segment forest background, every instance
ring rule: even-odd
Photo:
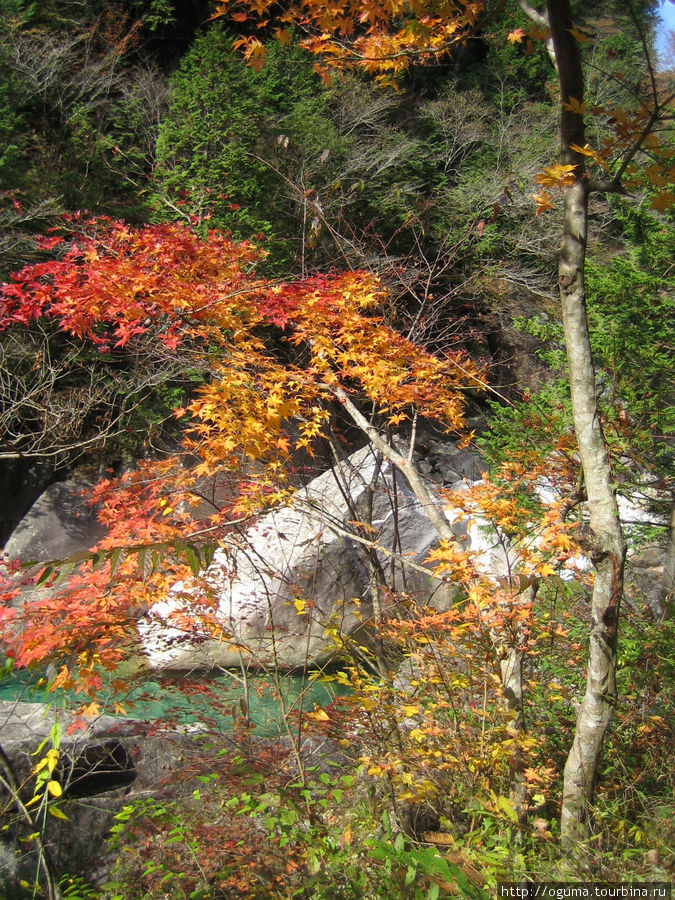
[[[325,84],[293,35],[258,29],[267,47],[265,66],[246,64],[234,44],[251,36],[252,23],[244,12],[213,20],[208,3],[174,8],[169,2],[40,4],[3,0],[0,106],[2,203],[0,245],[4,277],[28,264],[32,281],[61,277],[50,255],[80,266],[69,241],[80,232],[93,253],[111,252],[118,227],[89,215],[125,221],[129,233],[164,240],[171,261],[187,247],[209,247],[211,228],[265,248],[262,256],[238,249],[238,277],[255,268],[266,285],[300,284],[338,272],[369,272],[387,289],[375,299],[382,324],[432,359],[459,353],[486,372],[491,391],[472,383],[464,410],[500,493],[474,502],[517,545],[540,509],[530,476],[555,475],[574,499],[578,477],[562,330],[555,291],[561,173],[542,179],[558,157],[558,87],[550,57],[521,8],[506,9],[440,61],[408,68],[393,91],[354,72]],[[619,696],[582,857],[560,859],[557,846],[561,775],[583,682],[588,611],[585,590],[555,576],[580,542],[562,529],[556,547],[535,564],[552,576],[530,607],[526,659],[529,730],[516,736],[490,650],[494,622],[464,641],[462,678],[450,685],[432,666],[414,703],[394,687],[381,660],[352,660],[337,676],[353,688],[352,700],[306,722],[330,737],[350,727],[360,735],[353,772],[316,783],[312,772],[262,789],[252,771],[245,789],[225,777],[212,779],[208,799],[196,807],[129,811],[116,838],[137,853],[120,854],[116,889],[124,896],[429,896],[528,876],[666,880],[670,863],[672,658],[668,565],[656,610],[638,599],[624,606],[619,655]],[[157,340],[147,329],[121,334],[116,352],[102,355],[85,326],[75,336],[44,307],[30,313],[5,290],[2,350],[3,484],[45,484],[79,467],[121,471],[144,457],[163,462],[180,447],[184,432],[174,410],[190,410],[215,373],[194,344]],[[630,530],[630,550],[666,544],[672,457],[672,303],[667,293],[673,247],[666,131],[660,131],[630,173],[630,195],[594,195],[586,271],[587,304],[600,401],[616,486],[625,496],[650,496],[652,516]],[[587,129],[590,147],[601,147],[609,129],[607,110],[628,120],[642,94],[657,7],[602,3],[573,10],[586,66],[587,106],[600,111]],[[205,843],[205,828],[223,806],[240,812],[242,838],[218,853]],[[401,618],[385,630],[389,655],[418,659],[421,625]],[[143,861],[150,821],[168,832],[179,827],[176,858]],[[261,826],[293,864],[248,859],[244,841]],[[256,331],[280,369],[295,362],[275,332],[275,319]],[[163,516],[162,547],[172,574],[186,561],[169,560],[171,543],[184,537],[185,521]],[[455,642],[469,620],[436,623],[435,642]],[[482,701],[457,724],[453,703],[473,690]],[[136,483],[128,490],[128,511],[167,496],[145,497]],[[35,663],[62,661],[43,633]],[[409,395],[392,412],[410,438]],[[439,418],[429,402],[414,398],[424,417]],[[668,72],[651,73],[666,96]],[[117,489],[111,481],[98,495],[105,504]],[[59,801],[43,787],[41,805]],[[527,786],[514,791],[514,768]],[[386,728],[371,712],[383,709]]]

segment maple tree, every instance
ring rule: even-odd
[[[376,279],[366,273],[322,276],[282,285],[256,276],[252,270],[260,254],[250,243],[237,244],[215,233],[202,240],[182,225],[133,229],[121,223],[96,221],[70,240],[61,259],[24,268],[2,290],[2,326],[22,328],[32,320],[54,320],[62,330],[94,345],[101,354],[140,345],[185,352],[208,378],[187,408],[176,410],[177,417],[191,416],[182,450],[200,461],[188,468],[179,456],[146,463],[122,480],[122,490],[108,482],[99,483],[92,498],[102,505],[100,519],[111,528],[101,549],[180,542],[194,530],[190,508],[200,501],[198,480],[225,470],[231,483],[210,523],[200,528],[217,539],[228,526],[292,495],[291,453],[302,449],[312,452],[317,438],[328,436],[336,405],[341,406],[380,448],[408,471],[431,515],[449,532],[439,501],[433,498],[409,460],[390,444],[390,434],[419,412],[453,430],[463,428],[463,388],[483,389],[483,372],[458,350],[432,356],[383,324],[376,312],[384,294]],[[89,677],[97,664],[113,667],[123,649],[122,634],[137,614],[165,592],[181,570],[179,565],[155,571],[132,590],[134,560],[116,558],[113,582],[101,568],[75,575],[69,585],[69,609],[65,615],[59,592],[29,607],[30,630],[18,629],[9,644],[22,665],[63,653],[65,640]],[[269,350],[263,332],[274,327],[288,349],[284,360]],[[363,401],[373,406],[370,421],[360,412]],[[4,616],[8,629],[15,614],[5,608]]]
[[[435,633],[441,660],[444,644],[471,656],[463,635],[473,628],[485,662],[475,679],[485,679],[496,662],[517,723],[513,733],[506,722],[502,759],[516,755],[514,801],[524,810],[528,792],[523,777],[528,745],[518,732],[523,713],[522,666],[530,647],[533,577],[548,577],[571,555],[572,545],[556,508],[550,509],[535,549],[530,514],[517,506],[517,486],[534,484],[541,470],[503,473],[515,493],[510,500],[489,480],[466,496],[441,497],[427,486],[412,455],[417,416],[434,421],[451,432],[464,429],[464,390],[484,390],[486,374],[463,353],[451,349],[433,355],[387,326],[379,314],[387,295],[375,277],[363,272],[319,276],[281,284],[254,274],[260,252],[250,243],[236,243],[215,232],[202,239],[183,224],[136,228],[108,220],[94,220],[48,243],[61,257],[22,269],[2,289],[2,328],[23,330],[36,321],[52,323],[105,355],[121,350],[185,353],[206,378],[190,402],[174,414],[187,423],[180,453],[139,463],[133,473],[99,483],[91,494],[108,533],[94,550],[43,570],[29,605],[17,599],[21,578],[6,580],[2,618],[5,646],[18,665],[33,667],[51,663],[56,673],[49,687],[77,689],[89,694],[82,711],[96,715],[107,669],[109,688],[122,694],[127,686],[117,674],[120,662],[137,652],[137,621],[178,582],[200,572],[206,544],[237,542],[240,525],[267,508],[288,502],[299,483],[292,461],[297,451],[312,453],[319,442],[333,439],[340,408],[379,452],[404,474],[442,540],[427,562],[439,575],[464,586],[469,601],[447,615],[392,614],[396,601],[374,553],[369,554],[374,619],[381,633],[375,637],[375,662],[386,685],[391,682],[390,664],[381,646],[388,629],[413,635],[405,654],[413,658],[425,634]],[[492,523],[507,553],[507,574],[501,581],[483,570],[474,552],[459,548],[445,508],[449,502]],[[173,616],[172,624],[229,640],[211,594],[207,591]],[[204,516],[203,479],[218,477],[217,504]],[[372,545],[367,524],[352,523],[356,536]],[[403,780],[399,800],[414,797]]]
[[[16,597],[22,578],[6,580],[2,621],[6,648],[19,666],[54,666],[49,690],[76,689],[88,694],[81,711],[92,716],[100,712],[104,688],[122,696],[128,687],[118,673],[121,662],[139,652],[136,631],[139,620],[179,582],[198,574],[216,542],[236,547],[241,526],[267,508],[287,503],[300,483],[294,472],[293,455],[335,438],[341,409],[380,453],[405,475],[441,540],[426,560],[432,572],[461,586],[466,599],[445,613],[429,613],[410,597],[393,592],[378,561],[371,523],[351,523],[356,537],[370,545],[371,593],[376,629],[372,661],[381,678],[376,688],[356,669],[345,680],[357,689],[356,722],[365,716],[375,734],[382,714],[399,739],[394,747],[371,746],[362,763],[374,778],[391,771],[393,791],[404,820],[410,802],[426,802],[439,791],[424,771],[451,747],[460,769],[470,760],[475,774],[467,790],[501,790],[501,815],[525,817],[536,790],[551,779],[544,759],[537,758],[537,742],[524,734],[523,665],[549,633],[533,623],[536,579],[552,577],[577,549],[555,503],[536,527],[520,493],[533,494],[538,476],[555,477],[551,468],[514,466],[463,494],[437,495],[422,478],[413,453],[418,416],[452,431],[464,429],[464,390],[484,390],[485,372],[460,351],[431,354],[383,323],[380,313],[387,297],[377,279],[362,271],[279,283],[254,273],[261,252],[250,243],[236,243],[215,232],[202,239],[183,224],[133,228],[121,222],[95,220],[50,242],[61,257],[22,269],[2,289],[2,327],[22,330],[35,321],[50,322],[106,355],[123,349],[136,352],[184,352],[206,378],[189,403],[174,412],[186,429],[180,453],[139,463],[132,473],[100,482],[91,494],[108,534],[93,551],[44,569],[28,605]],[[448,506],[491,526],[505,555],[504,577],[496,578],[476,551],[458,545]],[[173,614],[171,624],[225,641],[230,638],[209,590]],[[426,679],[440,691],[416,703],[393,690],[389,647],[398,644],[411,664],[424,666]],[[439,727],[444,714],[458,705],[470,707],[461,729]],[[218,478],[217,503],[204,515],[204,477]],[[448,681],[444,672],[454,655],[471,661],[464,676]],[[571,477],[567,454],[560,452],[558,479],[566,485]],[[400,720],[401,715],[420,718],[412,732]],[[494,716],[489,740],[484,739],[487,716]],[[446,764],[443,777],[456,776],[457,767]]]

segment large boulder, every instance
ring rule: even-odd
[[[66,818],[45,817],[43,839],[59,873],[82,874],[94,882],[104,881],[113,856],[105,844],[115,816],[128,802],[149,796],[160,796],[170,788],[175,793],[176,785],[186,784],[186,790],[194,788],[180,772],[189,768],[201,735],[183,733],[136,720],[99,716],[82,729],[68,733],[75,720],[73,713],[36,703],[0,701],[0,728],[2,749],[12,768],[24,803],[30,801],[34,788],[33,770],[37,760],[51,747],[50,733],[58,716],[62,734],[59,743],[59,761],[53,776],[63,787],[63,797],[59,805]],[[0,898],[3,881],[13,897],[12,888],[21,879],[32,882],[38,869],[38,845],[27,836],[30,829],[20,815],[11,812],[13,806],[5,789],[0,789],[0,806],[4,809],[2,837],[0,841]]]
[[[288,506],[264,515],[236,541],[217,552],[203,579],[176,585],[167,600],[154,606],[139,626],[143,647],[152,668],[188,670],[238,666],[242,663],[291,669],[324,663],[336,652],[335,634],[344,639],[363,629],[372,616],[368,571],[368,545],[377,549],[377,555],[388,576],[390,586],[438,609],[450,604],[455,591],[423,565],[438,536],[406,481],[368,445],[309,483]],[[209,593],[217,607],[216,618],[223,632],[215,639],[199,622],[198,607],[203,595]],[[353,523],[366,520],[366,527],[359,534]],[[458,534],[466,531],[466,523],[457,522]],[[366,512],[372,499],[372,513]]]
[[[665,570],[666,556],[666,549],[657,545],[650,545],[628,555],[626,563],[624,594],[626,602],[633,605],[637,608],[647,607],[656,620],[661,620],[666,616],[668,605],[668,590]]]
[[[0,509],[0,544],[4,546],[11,534],[28,510],[53,479],[54,473],[54,460],[41,460],[20,458],[12,460],[4,460],[0,468],[0,495],[2,502]]]
[[[18,608],[33,601],[38,601],[67,592],[69,579],[65,579],[56,585],[35,587],[33,578],[40,570],[42,564],[52,561],[64,560],[91,549],[105,535],[105,528],[98,522],[95,510],[86,503],[86,491],[92,485],[81,478],[73,478],[66,481],[55,483],[45,489],[15,528],[5,546],[0,561],[19,560],[25,567],[21,573],[14,573],[11,577],[17,592],[11,604]],[[38,563],[31,568],[28,563]]]
[[[4,549],[5,558],[18,559],[24,563],[32,561],[40,562],[64,558],[93,546],[103,535],[105,530],[96,519],[96,513],[84,502],[83,493],[90,484],[80,479],[76,478],[52,484],[41,494],[11,534]]]

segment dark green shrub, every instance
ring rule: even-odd
[[[303,198],[311,208],[312,198],[306,170],[326,150],[334,152],[338,140],[336,131],[325,117],[326,96],[307,56],[296,47],[270,42],[266,66],[256,73],[232,47],[233,40],[223,27],[213,27],[197,39],[171,80],[168,111],[159,131],[154,195],[157,219],[175,219],[177,213],[200,220],[210,214],[209,225],[232,232],[237,239],[262,234],[269,238],[268,247],[280,263],[299,255],[302,240]],[[315,216],[310,207],[309,220]]]

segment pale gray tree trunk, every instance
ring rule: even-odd
[[[571,149],[572,145],[585,146],[583,115],[564,108],[573,99],[583,103],[584,89],[581,60],[577,44],[571,32],[572,22],[568,0],[547,0],[548,18],[560,80],[561,102],[561,163],[575,165],[574,184],[564,188],[564,224],[559,259],[559,286],[569,371],[574,425],[586,489],[592,538],[590,551],[595,569],[595,581],[591,600],[587,682],[584,696],[578,713],[573,743],[565,766],[561,823],[561,842],[564,850],[569,850],[589,834],[589,813],[597,778],[603,743],[616,699],[616,647],[626,548],[613,489],[610,462],[599,414],[586,308],[584,273],[586,251],[589,189],[583,155]]]

